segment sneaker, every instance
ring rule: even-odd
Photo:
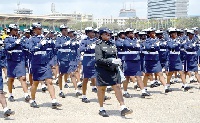
[[[132,98],[132,96],[128,93],[124,94],[123,93],[123,97],[128,98]]]
[[[8,109],[5,113],[4,111],[4,116],[5,118],[11,116],[9,115],[14,115],[16,113],[10,109]]]
[[[187,91],[192,88],[190,86],[186,86],[185,88],[184,86],[184,91]]]
[[[59,84],[58,79],[56,82],[57,87]]]
[[[126,108],[124,108],[121,112],[121,116],[125,116],[125,115],[133,113],[133,111]]]
[[[45,92],[47,91],[47,87],[43,87],[45,88],[42,88],[42,92],[46,93]]]
[[[67,83],[71,83],[71,81],[69,80],[67,80]]]
[[[59,95],[59,97],[65,98],[65,94],[62,92],[60,92]]]
[[[52,103],[52,109],[55,109],[62,106],[62,104],[59,104],[57,101],[56,103]]]
[[[76,92],[76,97],[81,96],[83,94],[80,92]]]
[[[86,98],[82,98],[82,102],[86,103],[90,103],[90,101]]]
[[[39,107],[35,101],[34,100],[31,104],[30,102],[30,106],[34,108],[39,108]]]
[[[106,112],[105,110],[101,110],[103,111],[99,111],[99,115],[103,117],[109,117],[109,116]]]
[[[12,88],[15,89],[15,86],[13,84]]]
[[[104,101],[112,99],[110,98],[112,97],[105,96],[104,99]]]
[[[157,81],[155,81],[154,84],[158,86],[160,86],[160,83]]]
[[[93,88],[92,91],[93,92],[97,93],[97,88]]]
[[[166,90],[165,88],[165,93],[172,92],[172,89],[168,88]]]
[[[177,83],[174,81],[170,81],[170,85],[173,84]]]
[[[65,82],[64,88],[69,88],[68,84],[66,83]]]
[[[78,88],[82,88],[82,83],[77,86]]]
[[[7,99],[11,102],[14,102],[15,101],[14,96],[11,96]]]
[[[148,92],[144,92],[146,93],[142,93],[141,98],[145,98],[146,96],[150,96],[152,95]]]
[[[157,87],[159,86],[155,84],[151,84],[150,87],[151,88]]]
[[[25,97],[25,102],[29,102],[31,98],[30,97],[29,95]]]
[[[134,89],[136,90],[138,90],[136,89],[140,87],[138,85],[134,85]]]

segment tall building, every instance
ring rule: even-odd
[[[134,18],[136,17],[136,13],[135,9],[128,9],[130,10],[126,9],[121,9],[119,15],[119,17],[123,17]]]
[[[148,0],[148,19],[152,19],[167,18],[183,17],[187,17],[188,8],[188,4],[189,0]]]
[[[29,15],[33,13],[33,10],[22,8],[24,9],[18,9],[14,10],[14,13],[17,14],[29,14]]]

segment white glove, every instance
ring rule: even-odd
[[[72,45],[76,45],[78,43],[74,41],[73,43],[72,41]]]
[[[90,45],[91,50],[92,49],[95,49],[96,43],[95,45],[94,43]]]
[[[42,40],[41,43],[43,45],[45,45],[47,42],[47,40]]]
[[[48,40],[48,43],[51,44],[51,40]]]
[[[18,39],[14,42],[17,44],[21,43],[20,42],[20,39]]]
[[[113,59],[112,62],[113,64],[122,65],[121,59]]]
[[[195,47],[196,46],[193,42],[192,46]]]
[[[63,44],[68,45],[70,44],[70,41],[67,41]]]
[[[163,45],[167,45],[167,44],[166,40],[164,43],[163,41]]]
[[[140,47],[140,44],[138,43],[137,42],[136,47]]]

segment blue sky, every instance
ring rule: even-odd
[[[37,15],[50,14],[51,12],[51,4],[55,2],[55,7],[57,12],[62,13],[72,13],[76,11],[77,13],[92,14],[93,14],[95,18],[106,17],[117,17],[121,8],[123,8],[123,3],[126,3],[126,8],[130,9],[130,3],[132,7],[132,8],[136,9],[136,13],[139,18],[147,18],[147,0],[0,0],[0,13],[8,14],[12,14],[14,9],[17,9],[17,3],[20,2],[20,8],[28,8],[32,9],[34,14]],[[190,0],[189,5],[189,10],[188,14],[191,15],[200,15],[200,10],[196,0]]]

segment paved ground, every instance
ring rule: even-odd
[[[97,97],[95,93],[91,92],[91,88],[88,84],[88,97],[91,101],[91,103],[87,104],[82,103],[80,98],[75,98],[75,92],[73,88],[72,83],[68,84],[72,87],[64,90],[66,94],[66,98],[64,99],[57,97],[58,101],[63,104],[60,110],[55,110],[51,109],[51,101],[50,97],[48,93],[42,93],[40,87],[39,87],[36,100],[40,107],[39,109],[34,109],[29,106],[29,104],[24,102],[24,96],[18,80],[15,80],[15,84],[16,88],[13,93],[17,101],[12,103],[8,102],[8,106],[12,109],[17,113],[9,119],[4,119],[2,109],[0,112],[0,123],[63,123],[95,123],[103,122],[108,123],[145,123],[188,123],[186,122],[196,123],[200,122],[200,96],[199,85],[196,83],[191,84],[191,86],[195,87],[187,92],[183,92],[181,89],[181,82],[171,86],[174,90],[174,91],[168,94],[164,94],[164,87],[162,86],[148,90],[154,95],[149,98],[143,99],[140,98],[140,90],[133,90],[133,83],[130,84],[129,93],[133,94],[133,98],[129,99],[125,99],[126,104],[129,108],[133,109],[133,114],[123,117],[120,116],[120,107],[114,95],[114,92],[109,93],[105,94],[112,97],[112,99],[105,102],[105,108],[110,116],[107,118],[103,118],[98,115],[99,106],[97,102]],[[58,95],[58,86],[55,85],[56,91]],[[7,87],[5,84],[5,91],[7,91]]]

